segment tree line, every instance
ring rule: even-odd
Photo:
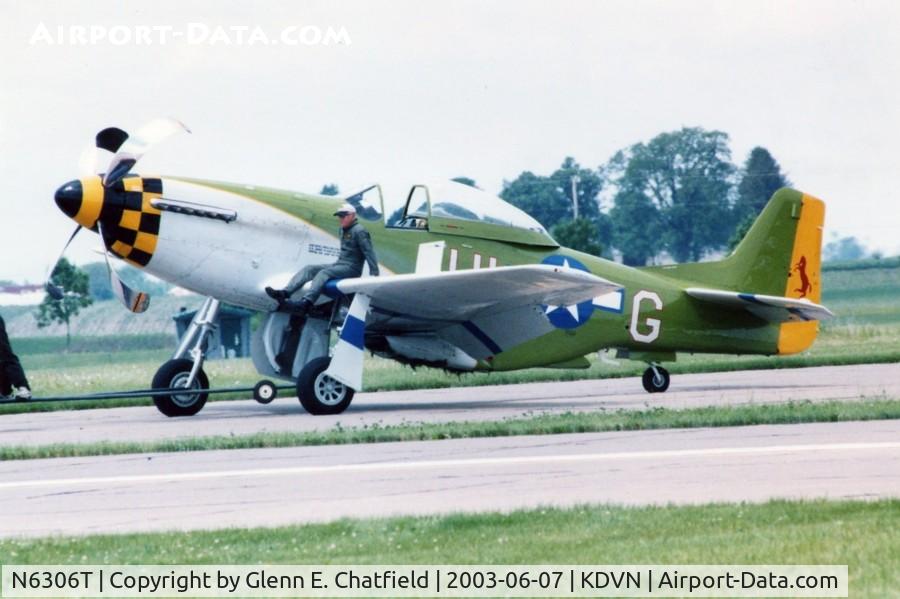
[[[616,152],[608,162],[594,169],[581,166],[573,157],[567,157],[556,171],[546,177],[527,170],[511,181],[504,181],[500,197],[536,217],[563,245],[598,255],[612,256],[614,249],[626,265],[641,266],[665,254],[677,262],[695,261],[735,246],[776,189],[791,184],[772,154],[763,147],[754,147],[741,168],[732,163],[728,134],[720,131],[708,131],[701,128],[684,128],[658,135],[646,143],[638,143]],[[574,220],[572,185],[573,176],[578,204],[578,222]]]

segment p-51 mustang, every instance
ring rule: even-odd
[[[363,385],[363,350],[411,365],[425,365],[455,372],[504,371],[536,367],[579,368],[588,366],[587,354],[606,348],[618,348],[620,356],[649,363],[642,382],[648,392],[666,391],[671,376],[659,363],[674,360],[677,352],[774,355],[801,352],[815,340],[819,321],[832,315],[821,305],[820,252],[825,205],[820,200],[789,188],[777,191],[734,253],[721,261],[635,269],[560,246],[534,218],[486,192],[451,182],[412,185],[401,213],[387,216],[381,188],[376,185],[348,198],[336,198],[251,186],[176,177],[142,176],[129,172],[148,146],[183,128],[176,120],[156,120],[131,137],[116,127],[97,134],[96,149],[113,154],[105,174],[86,176],[61,186],[54,197],[59,208],[83,227],[99,233],[108,253],[175,285],[207,296],[172,359],[161,366],[153,380],[153,389],[184,389],[184,394],[155,396],[156,406],[167,416],[195,415],[204,405],[209,387],[203,368],[205,341],[222,301],[268,314],[253,337],[252,357],[261,375],[294,381],[300,402],[311,414],[337,414],[346,409]],[[338,229],[332,213],[344,200],[352,203],[375,245],[383,275],[329,281],[324,295],[304,319],[293,318],[264,293],[264,287],[282,287],[303,265],[332,262],[339,251]],[[111,268],[115,290],[133,312],[145,310],[148,298],[121,285]],[[275,392],[268,382],[257,391],[264,402]],[[331,335],[336,329],[340,333],[332,352]]]

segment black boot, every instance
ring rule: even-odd
[[[286,290],[280,289],[276,289],[267,286],[264,290],[267,295],[272,298],[280,302],[287,299],[288,297]]]
[[[313,303],[309,300],[305,298],[298,301],[286,300],[280,302],[279,308],[285,311],[291,312],[293,314],[299,316],[305,316],[313,306]]]

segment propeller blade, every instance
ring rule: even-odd
[[[79,159],[79,173],[81,177],[86,177],[96,175],[103,171],[101,164],[106,164],[108,157],[104,160],[102,154],[109,154],[108,152],[94,146],[87,146],[82,152]]]
[[[112,186],[124,177],[143,155],[147,151],[154,145],[159,143],[176,133],[182,131],[191,132],[182,122],[172,118],[157,118],[142,126],[135,134],[130,135],[120,129],[113,127],[105,129],[97,134],[96,147],[115,153],[103,179],[103,185],[107,187]]]
[[[124,177],[137,162],[137,157],[120,152],[115,155],[108,168],[106,173],[103,178],[102,183],[105,187],[110,187],[114,185]]]
[[[59,286],[52,282],[52,277],[56,270],[57,266],[62,259],[67,249],[82,228],[79,224],[73,232],[51,268],[45,276],[46,281],[44,286],[46,291],[51,298],[58,301],[64,298],[64,290]]]
[[[108,254],[105,254],[110,280],[111,288],[114,294],[128,310],[134,313],[144,313],[149,307],[151,297],[145,292],[136,291],[123,282],[119,277],[111,265]]]
[[[45,284],[45,289],[48,294],[54,300],[59,301],[64,298],[64,293],[60,287],[49,281]]]
[[[129,137],[128,133],[123,130],[116,127],[110,127],[99,131],[95,138],[96,147],[107,150],[112,153],[118,152],[121,147]]]
[[[114,269],[110,260],[108,251],[104,251],[104,256],[108,271],[112,292],[129,311],[136,314],[145,312],[149,307],[151,297],[147,293],[135,290],[122,281]],[[106,246],[106,239],[102,225],[99,225],[101,239],[103,239],[104,246]]]
[[[109,127],[97,133],[95,137],[95,143],[85,148],[80,155],[79,164],[79,172],[82,177],[101,174],[104,172],[104,168],[129,136],[125,131],[116,127]]]
[[[168,117],[164,117],[150,121],[140,128],[128,141],[129,146],[134,147],[131,151],[142,154],[152,146],[163,141],[172,135],[181,131],[191,133],[190,129],[183,123],[176,119]]]

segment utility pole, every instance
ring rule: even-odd
[[[577,175],[573,175],[571,178],[572,195],[573,207],[573,220],[577,221],[579,217],[578,209],[577,192],[577,185],[580,181],[580,177]]]

